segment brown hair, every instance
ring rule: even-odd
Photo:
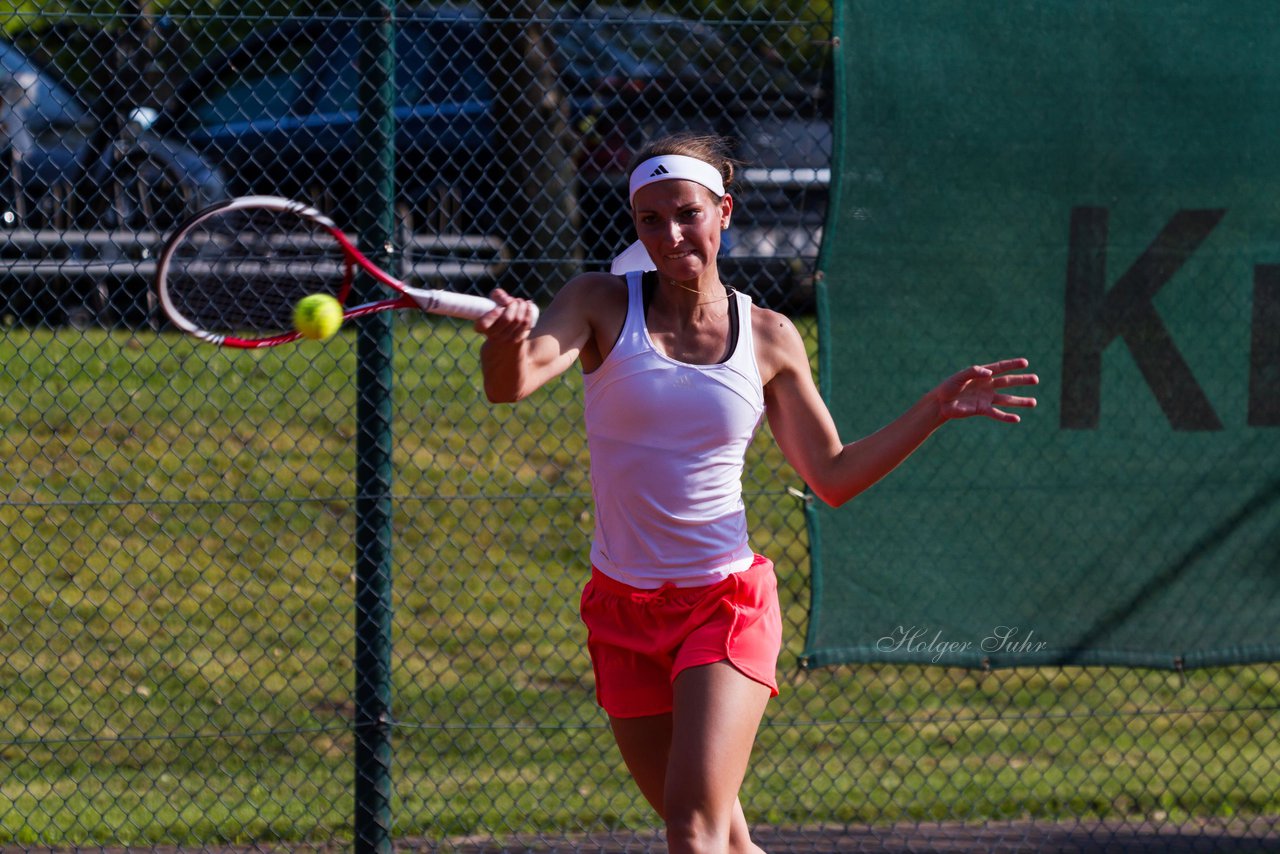
[[[628,178],[641,163],[653,157],[668,155],[681,155],[695,158],[711,165],[720,172],[726,192],[728,192],[735,177],[735,161],[726,154],[731,144],[726,138],[714,135],[689,133],[677,133],[652,140],[639,151],[631,160],[631,167],[628,171]]]

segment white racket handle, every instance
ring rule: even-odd
[[[406,287],[406,293],[426,312],[471,320],[475,320],[497,307],[497,304],[488,298],[442,290],[426,290]],[[538,318],[538,309],[534,305],[534,324]]]

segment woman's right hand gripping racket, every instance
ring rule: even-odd
[[[484,297],[411,287],[380,269],[353,245],[331,219],[302,203],[272,196],[246,196],[208,207],[179,227],[164,245],[156,267],[156,290],[164,312],[180,330],[203,340],[228,347],[257,348],[292,342],[302,336],[293,327],[293,309],[303,297],[316,293],[334,296],[343,306],[343,320],[385,310],[408,308],[473,320],[496,308],[496,303]],[[393,297],[350,307],[346,305],[357,267],[397,293]]]

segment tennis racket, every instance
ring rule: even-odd
[[[329,217],[302,203],[272,196],[248,196],[232,199],[203,210],[181,225],[164,244],[156,266],[156,294],[166,315],[177,328],[204,341],[232,348],[262,348],[294,341],[302,336],[293,328],[293,307],[306,295],[320,293],[331,295],[343,305],[343,321],[381,311],[406,308],[474,320],[497,306],[487,298],[441,290],[416,289],[385,272],[361,253]],[[395,292],[395,296],[354,306],[346,306],[357,268]]]

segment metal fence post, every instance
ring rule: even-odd
[[[391,852],[391,571],[391,423],[392,417],[391,312],[371,315],[360,322],[357,347],[356,583],[355,788],[354,823],[355,851],[364,854]],[[360,27],[361,42],[360,137],[364,140],[359,201],[355,216],[362,243],[371,256],[384,266],[388,263],[394,224],[394,8],[384,0],[369,0]]]

